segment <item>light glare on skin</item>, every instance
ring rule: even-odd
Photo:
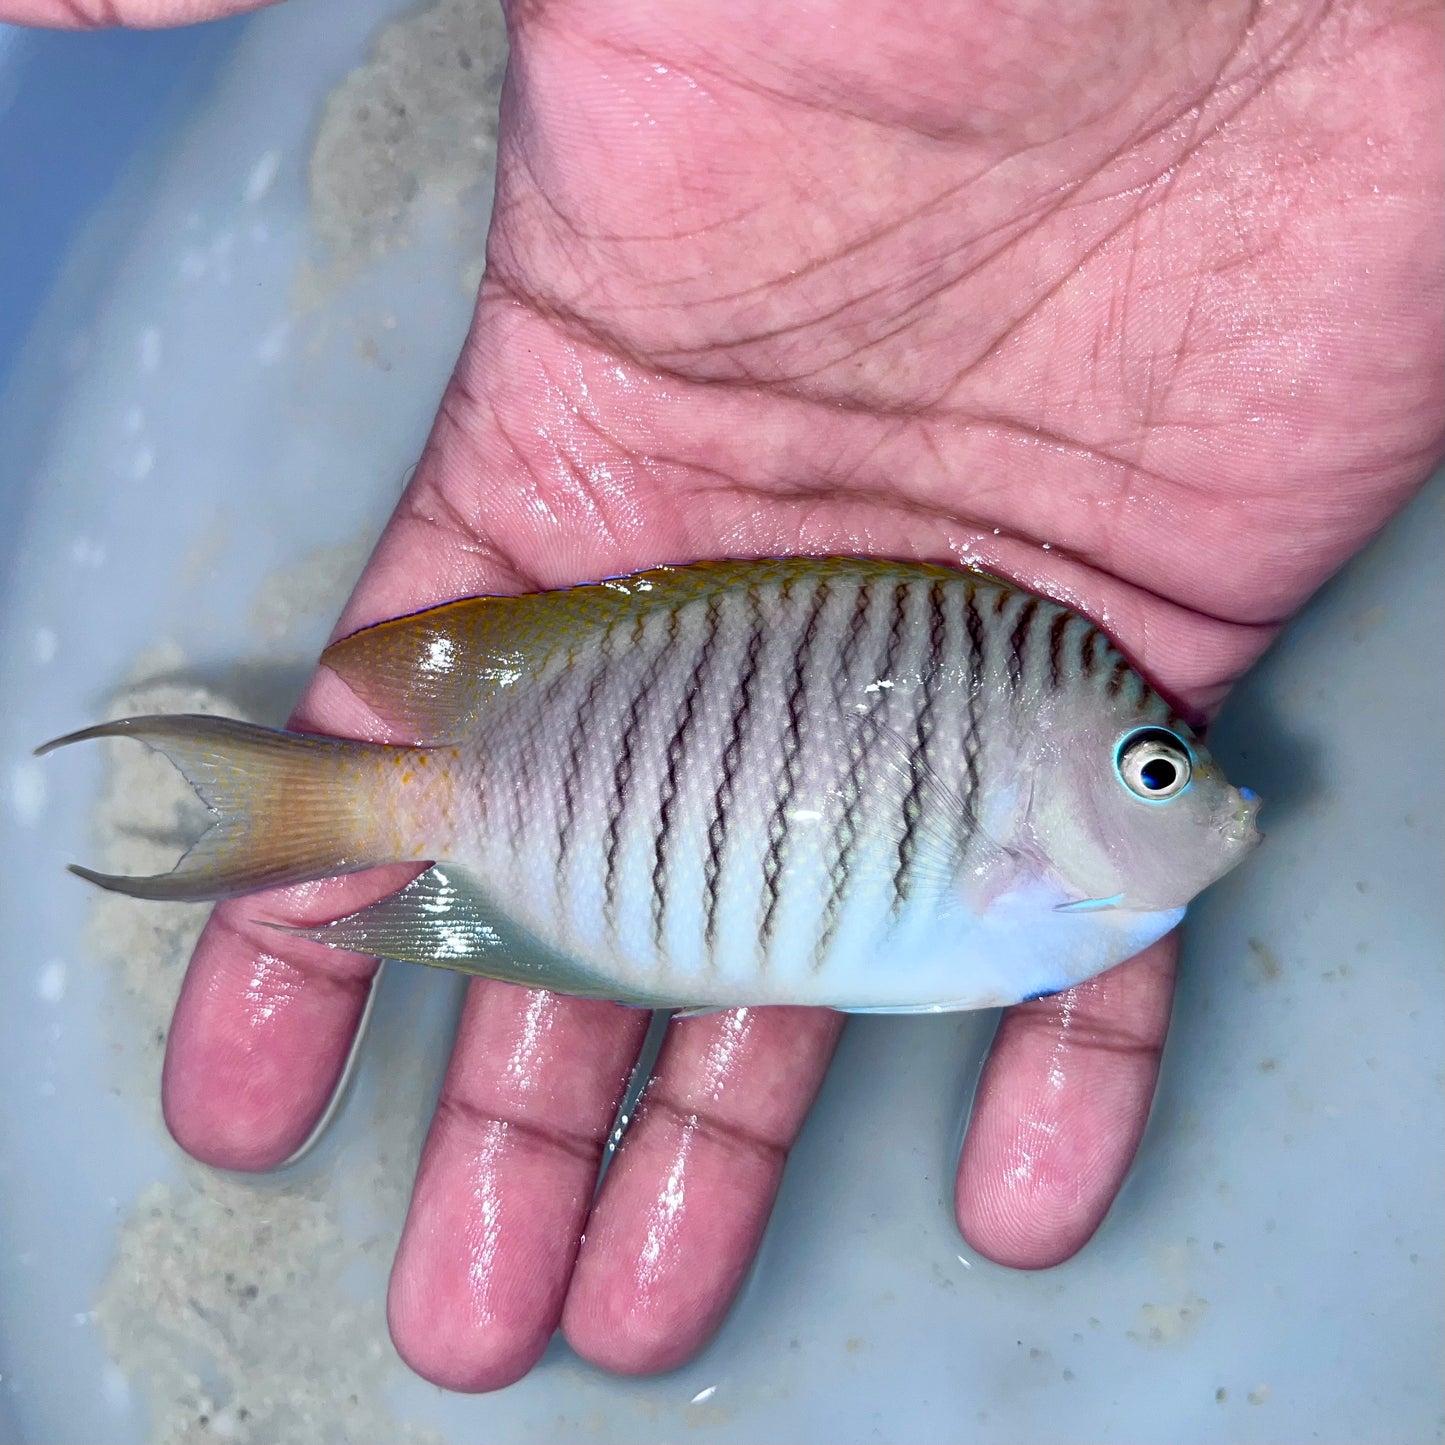
[[[1059,1001],[1058,1018],[1058,1029],[1052,1045],[1047,1076],[1050,1087],[1056,1091],[1065,1087],[1066,1082],[1062,1060],[1069,1047],[1069,1031],[1072,1025],[1076,1000],[1073,989],[1063,994]]]
[[[528,1093],[535,1091],[545,1078],[545,1070],[539,1068],[547,1035],[551,1032],[559,1007],[559,996],[541,991],[534,991],[527,994],[515,1043],[506,1063],[505,1070],[519,1092]]]
[[[270,1024],[293,1003],[304,982],[296,969],[273,954],[261,953],[255,960],[251,977],[244,991],[248,1022],[254,1027]]]
[[[686,1202],[685,1171],[698,1133],[698,1126],[694,1123],[682,1128],[673,1160],[648,1212],[643,1242],[639,1251],[634,1280],[639,1292],[644,1295],[660,1283],[665,1283],[672,1261],[674,1244],[681,1230]]]
[[[466,1229],[469,1295],[472,1320],[490,1324],[497,1316],[495,1293],[498,1276],[495,1263],[504,1239],[504,1214],[501,1185],[505,1174],[498,1166],[499,1157],[505,1152],[508,1144],[506,1122],[496,1121],[471,1158],[469,1188],[473,1207],[466,1212]]]
[[[702,1066],[705,1092],[712,1103],[717,1103],[733,1081],[740,1060],[753,1032],[753,1009],[743,1008],[730,1011],[721,1017],[721,1027],[709,1043]]]
[[[1017,1132],[1010,1141],[1004,1168],[1005,1176],[1013,1185],[1027,1187],[1034,1182],[1041,1158],[1053,1150],[1059,1130],[1057,1105],[1051,1101],[1047,1118],[1035,1106],[1019,1117]],[[1067,1087],[1064,1059],[1070,1045],[1069,1033],[1076,1004],[1076,990],[1070,989],[1057,997],[1057,1031],[1052,1040],[1044,1075],[1050,1092],[1054,1097]]]

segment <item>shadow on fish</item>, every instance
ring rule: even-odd
[[[105,888],[159,901],[220,899],[405,860],[432,864],[407,887],[356,913],[294,934],[335,947],[645,1007],[700,1009],[792,1003],[885,1014],[995,1007],[1066,988],[1128,958],[1176,925],[1193,896],[1235,866],[1258,841],[1256,795],[1231,785],[1192,731],[1089,620],[983,572],[858,559],[696,563],[537,595],[471,598],[369,628],[331,645],[320,659],[414,745],[394,746],[280,731],[210,716],[142,716],[91,727],[46,744],[39,753],[91,738],[132,737],[163,753],[188,779],[216,819],[168,874],[133,878],[72,870]]]

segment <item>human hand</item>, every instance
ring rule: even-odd
[[[978,561],[1089,611],[1183,708],[1207,715],[1289,615],[1409,494],[1441,449],[1440,16],[1435,7],[1095,3],[1056,35],[1057,10],[1026,0],[1006,10],[929,0],[886,16],[852,7],[517,6],[488,269],[473,329],[416,474],[337,631],[468,593],[547,587],[692,557],[840,551]],[[633,1011],[486,983],[473,984],[391,1281],[390,1319],[399,1350],[424,1375],[455,1388],[493,1388],[526,1372],[559,1322],[578,1352],[612,1370],[666,1369],[694,1352],[724,1315],[763,1229],[786,1154],[822,1077],[840,1022],[821,1011],[749,1010],[673,1024],[649,1094],[593,1206],[596,1164],[645,1021]],[[1005,1014],[979,1092],[958,1175],[959,1226],[982,1254],[1028,1268],[1063,1260],[1093,1233],[1129,1165],[1149,1106],[1173,983],[1169,941],[1091,983]],[[259,929],[256,921],[318,922],[367,903],[400,881],[394,871],[325,882],[217,908],[197,951],[170,1034],[164,1105],[176,1138],[197,1157],[232,1168],[267,1168],[288,1157],[326,1106],[359,1018],[373,964]],[[320,673],[296,713],[302,726],[377,739],[390,736],[333,675]]]

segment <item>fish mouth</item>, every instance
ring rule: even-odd
[[[1233,807],[1221,824],[1221,831],[1229,843],[1249,849],[1256,847],[1264,838],[1258,826],[1258,815],[1264,803],[1257,793],[1247,788],[1233,789]]]

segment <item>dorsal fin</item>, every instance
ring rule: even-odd
[[[738,587],[766,585],[799,573],[828,569],[882,573],[899,570],[948,572],[921,564],[845,558],[792,558],[709,562],[655,568],[618,578],[540,593],[462,599],[364,629],[329,646],[320,658],[386,721],[406,731],[408,741],[420,745],[452,744],[464,734],[496,690],[521,683],[559,648],[582,650],[609,630],[650,613]]]
[[[404,730],[411,742],[427,745],[450,743],[462,736],[485,699],[519,670],[520,660],[514,637],[525,637],[536,628],[527,626],[540,596],[466,598],[368,627],[327,646],[320,659],[383,719]]]
[[[457,741],[497,689],[520,683],[559,647],[582,647],[616,625],[660,605],[677,605],[680,581],[693,596],[704,592],[704,572],[709,586],[728,585],[725,567],[736,571],[747,564],[721,564],[707,568],[659,568],[629,577],[541,593],[465,598],[364,629],[330,645],[320,658],[384,719],[406,730],[412,743],[431,745]]]

